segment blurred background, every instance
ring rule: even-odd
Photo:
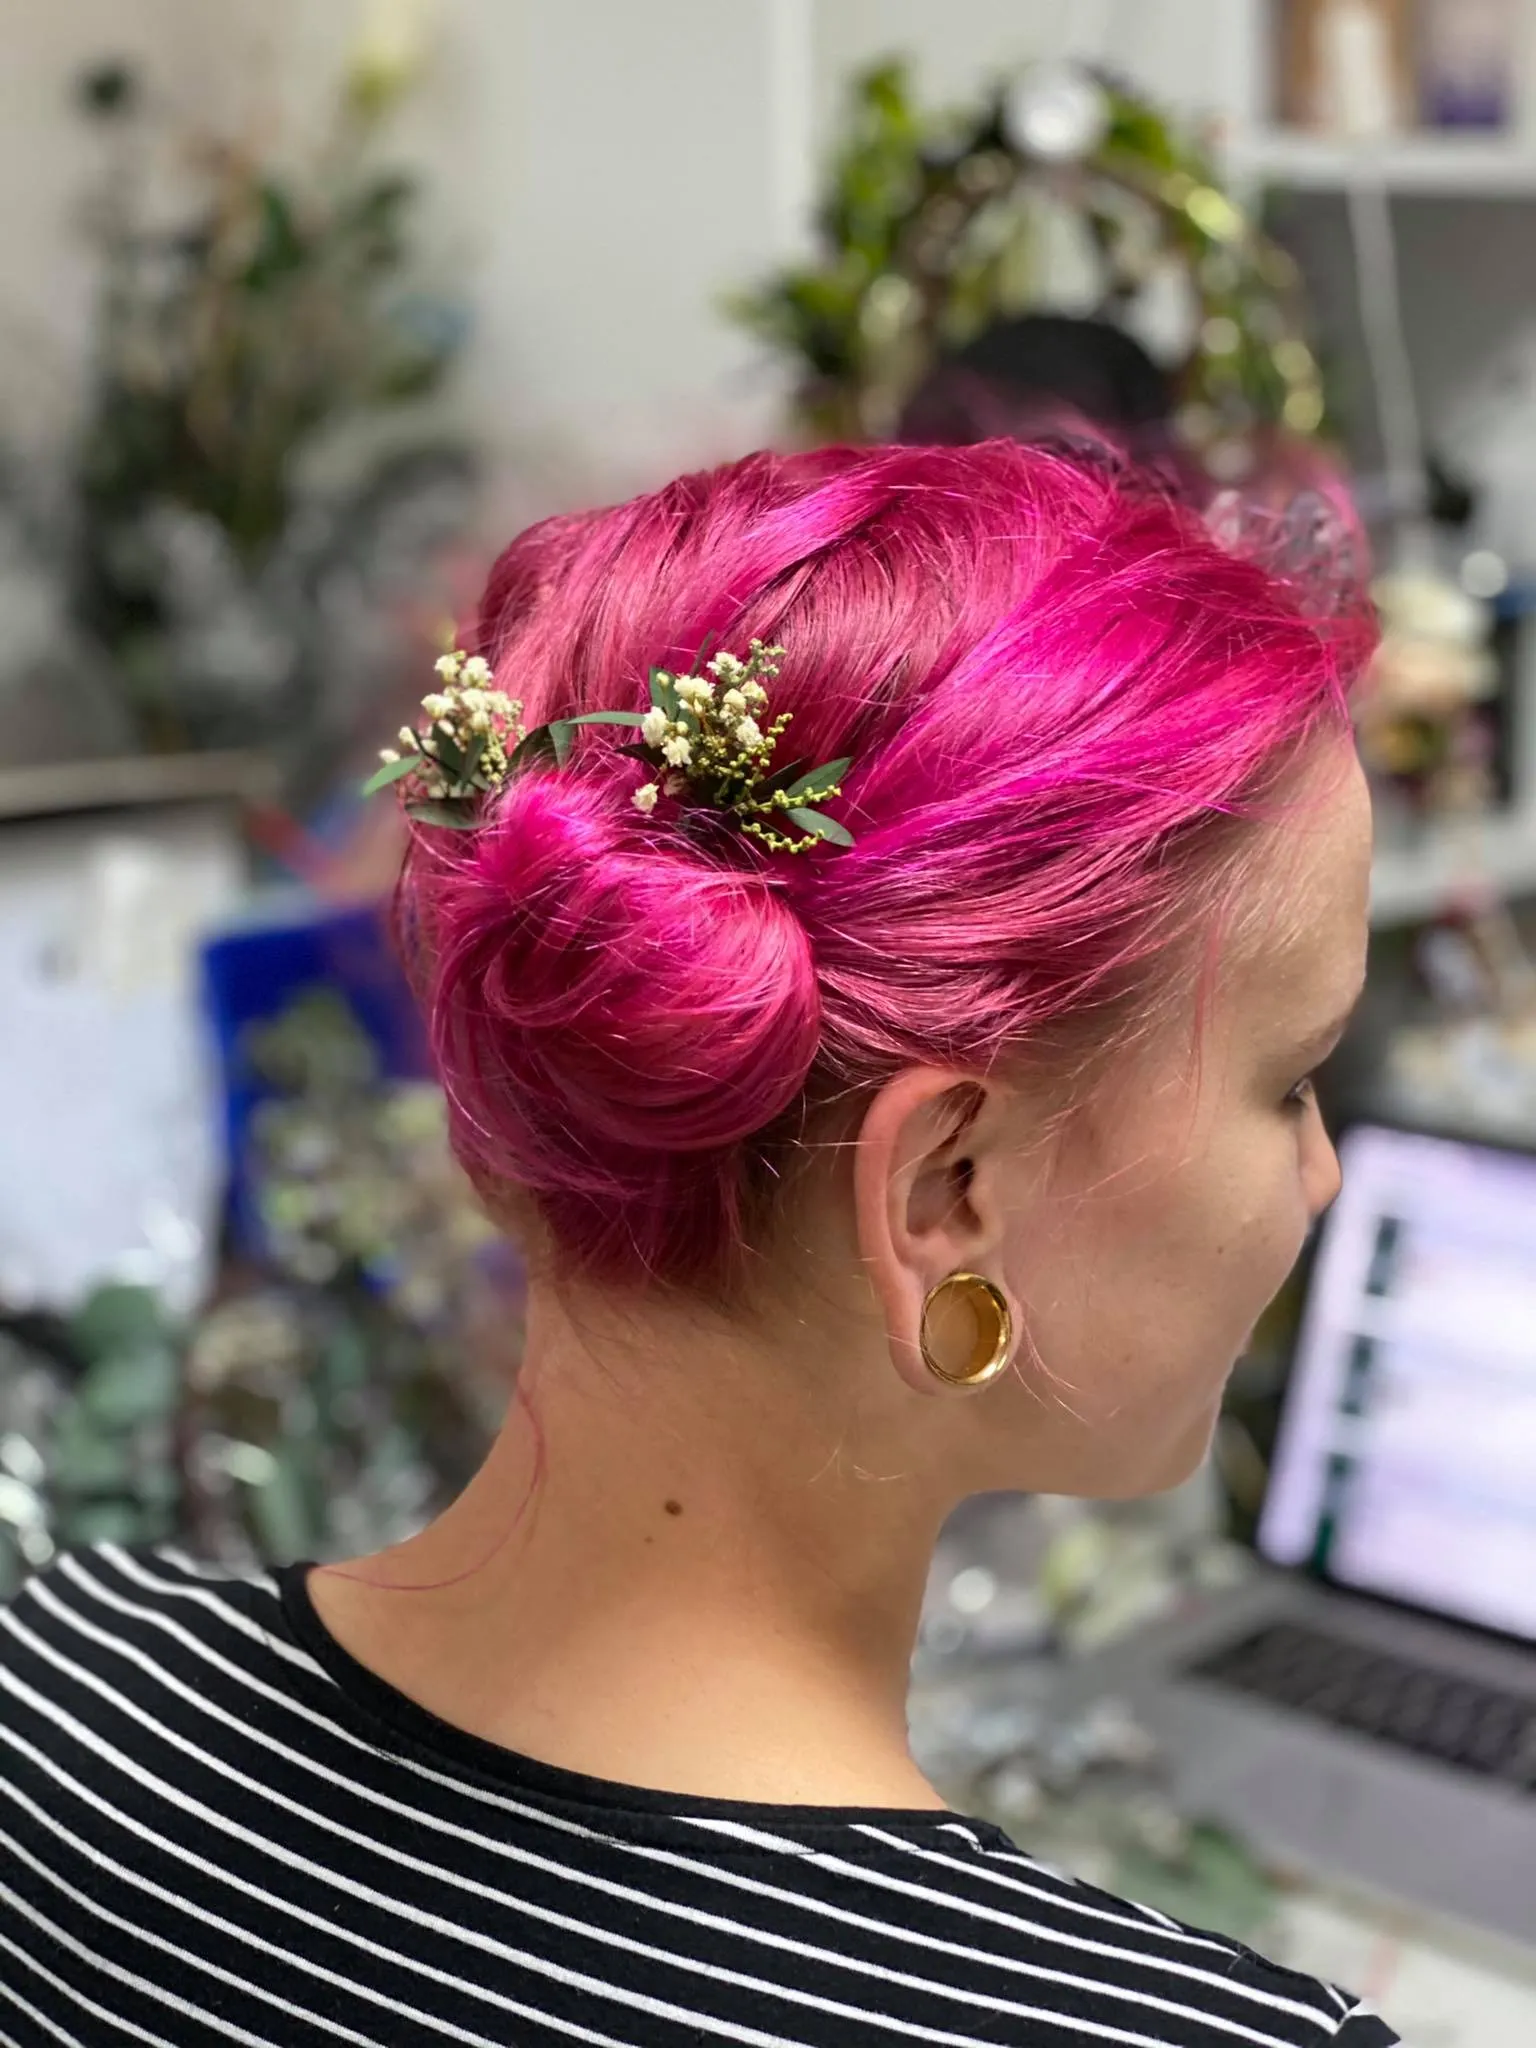
[[[348,0],[0,0],[0,1040],[11,1080],[0,1142],[0,1596],[66,1543],[171,1540],[230,1563],[355,1552],[408,1534],[473,1468],[516,1372],[519,1276],[447,1161],[441,1112],[380,917],[398,850],[394,807],[355,795],[505,540],[527,521],[770,443],[1023,436],[1087,423],[1161,468],[1219,523],[1262,524],[1273,560],[1327,584],[1371,563],[1385,641],[1360,726],[1380,816],[1369,1000],[1324,1083],[1333,1117],[1536,1149],[1536,0]],[[1536,1907],[1499,1933],[1349,1887],[1187,1807],[1128,1703],[1046,1704],[1063,1666],[1249,1578],[1308,1285],[1298,1278],[1237,1375],[1211,1468],[1177,1497],[1130,1511],[1011,1499],[977,1504],[938,1559],[913,1689],[918,1747],[944,1783],[1075,1865],[1361,1985],[1422,2048],[1529,2043],[1536,2031]],[[1527,1334],[1523,1407],[1480,1411],[1526,1458],[1497,1569],[1536,1587],[1536,1300],[1536,1224],[1503,1257],[1500,1315]],[[1440,1598],[1436,1609],[1528,1640],[1536,1611]],[[1530,1798],[1531,1770],[1502,1770],[1508,1800]],[[1536,1900],[1536,1832],[1517,1871]]]

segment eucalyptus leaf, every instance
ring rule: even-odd
[[[126,1491],[134,1484],[137,1463],[130,1434],[117,1429],[104,1436],[96,1419],[76,1414],[55,1438],[50,1455],[50,1484],[57,1497],[67,1499],[95,1493]]]
[[[845,847],[854,845],[852,834],[841,823],[817,811],[794,807],[787,812],[787,818],[802,831],[835,845]]]
[[[365,797],[370,796],[417,770],[422,765],[420,756],[414,752],[403,756],[398,760],[381,765],[362,786],[360,794]]]
[[[182,1497],[183,1489],[180,1477],[173,1464],[168,1460],[164,1462],[146,1464],[137,1472],[135,1490],[138,1500],[147,1512],[168,1513],[176,1509]]]
[[[278,184],[264,179],[259,188],[258,232],[255,239],[255,247],[240,281],[248,292],[261,294],[281,285],[304,268],[310,257],[292,200]]]
[[[467,782],[472,780],[484,752],[486,738],[486,734],[476,733],[471,738],[470,742],[463,755],[463,763],[459,776],[460,781]]]
[[[535,728],[526,734],[510,758],[509,769],[514,772],[540,762],[560,768],[566,764],[573,745],[576,721],[572,719],[557,719]]]
[[[152,1539],[159,1532],[146,1527],[146,1517],[140,1509],[129,1501],[105,1501],[81,1505],[69,1515],[67,1525],[67,1541],[70,1546],[88,1546],[106,1543],[129,1545]]]
[[[516,773],[541,761],[559,766],[560,760],[552,725],[545,724],[528,731],[511,754],[509,761],[509,772]]]
[[[370,1362],[368,1348],[360,1331],[354,1324],[342,1322],[329,1333],[320,1359],[328,1398],[345,1391],[368,1387],[370,1383]]]
[[[650,671],[649,686],[652,706],[663,710],[669,719],[677,719],[679,712],[679,703],[673,681],[659,669],[654,668]]]
[[[104,1430],[127,1429],[168,1415],[177,1403],[180,1381],[177,1355],[162,1345],[139,1348],[102,1359],[85,1376],[77,1389],[80,1409]]]
[[[269,1480],[248,1490],[248,1512],[264,1552],[276,1561],[283,1562],[314,1555],[323,1543],[324,1530],[310,1500],[304,1474],[292,1446],[282,1446],[275,1458]]]
[[[583,726],[600,725],[640,727],[646,714],[635,712],[606,710],[580,715],[561,722],[573,726]]]
[[[443,801],[425,801],[406,806],[406,815],[415,821],[455,830],[475,830],[478,820],[466,805]]]
[[[781,765],[763,777],[760,787],[764,792],[787,791],[798,775],[803,772],[803,761],[797,758]]]
[[[441,764],[456,779],[460,779],[463,774],[465,756],[456,739],[440,732],[433,736],[434,753],[430,758]]]
[[[85,1360],[92,1363],[132,1351],[152,1348],[164,1342],[169,1333],[162,1305],[152,1288],[125,1283],[109,1283],[94,1289],[70,1320],[69,1341]]]
[[[825,796],[840,783],[843,776],[852,765],[852,757],[844,757],[806,772],[786,789],[785,794],[790,799],[812,799]]]

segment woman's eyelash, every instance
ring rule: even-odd
[[[1285,1106],[1297,1110],[1303,1109],[1310,1105],[1315,1092],[1315,1076],[1309,1074],[1295,1084],[1283,1098]]]

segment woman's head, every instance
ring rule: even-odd
[[[939,358],[905,404],[895,438],[910,444],[970,445],[1003,436],[1031,442],[1068,431],[1095,433],[1134,451],[1137,461],[1174,464],[1172,423],[1177,401],[1174,381],[1127,332],[1103,320],[1031,313],[995,323],[961,347]]]
[[[613,510],[534,528],[496,566],[482,609],[478,643],[532,724],[561,714],[644,708],[650,667],[687,668],[703,643],[742,653],[754,636],[785,647],[771,708],[794,715],[785,748],[809,762],[852,756],[837,809],[856,843],[792,856],[632,805],[645,773],[602,728],[582,732],[568,767],[513,780],[474,834],[420,831],[404,884],[405,927],[426,997],[460,1153],[484,1190],[530,1217],[539,1255],[573,1286],[711,1304],[770,1319],[799,1288],[872,1333],[907,1394],[924,1383],[914,1339],[924,1291],[956,1265],[986,1272],[1013,1298],[1023,1338],[1009,1399],[1086,1418],[1082,1440],[1063,1422],[1057,1479],[1102,1486],[1103,1405],[1171,1414],[1177,1342],[1202,1388],[1186,1396],[1207,1427],[1216,1386],[1331,1185],[1315,1110],[1285,1104],[1303,1039],[1353,996],[1363,930],[1364,825],[1347,743],[1346,688],[1368,645],[1355,612],[1315,617],[1287,585],[1210,537],[1190,513],[1107,463],[1002,444],[755,457]],[[1154,1452],[1128,1484],[1161,1483],[1167,1459]],[[1139,1331],[1146,1364],[1118,1357]]]

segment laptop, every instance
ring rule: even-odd
[[[1077,1668],[1067,1695],[1123,1696],[1164,1747],[1182,1809],[1225,1821],[1290,1864],[1355,1881],[1536,1946],[1536,1156],[1454,1138],[1361,1123],[1341,1139],[1345,1186],[1319,1235],[1257,1542],[1264,1568],[1254,1580]]]

